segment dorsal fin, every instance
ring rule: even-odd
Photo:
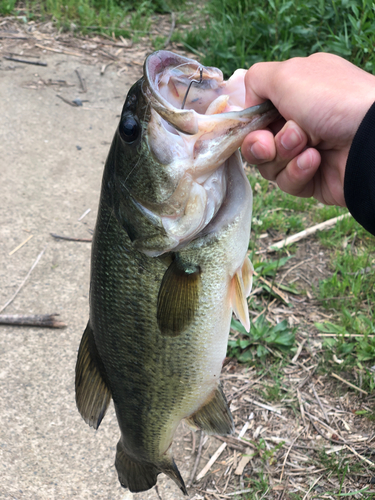
[[[111,393],[103,377],[104,368],[95,344],[93,332],[89,323],[88,323],[81,340],[77,358],[75,383],[76,397],[76,403],[79,411],[84,420],[91,426],[97,429],[102,421],[111,399]]]
[[[248,333],[250,330],[250,324],[248,306],[246,298],[244,285],[242,277],[239,270],[232,278],[231,289],[231,305],[235,314],[242,324]]]
[[[160,330],[163,335],[173,337],[177,336],[191,323],[194,318],[199,299],[200,279],[200,268],[197,266],[181,262],[177,254],[165,273],[159,290],[157,308],[157,320]]]
[[[223,392],[221,386],[219,386],[205,404],[196,412],[187,419],[187,423],[193,427],[197,427],[210,434],[229,435],[233,433],[234,429],[233,419]]]

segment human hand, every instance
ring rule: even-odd
[[[269,180],[275,180],[280,188],[287,193],[302,197],[314,197],[325,204],[345,206],[343,187],[346,163],[350,147],[356,132],[364,116],[375,100],[375,77],[341,58],[332,54],[318,53],[305,58],[296,58],[281,62],[270,62],[254,64],[247,72],[245,77],[246,95],[246,106],[253,106],[269,98],[279,111],[283,118],[270,125],[268,129],[251,132],[245,139],[241,148],[242,154],[249,163],[257,165],[262,176]]]

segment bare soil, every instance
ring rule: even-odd
[[[90,39],[56,32],[51,24],[21,24],[11,19],[0,19],[0,137],[0,256],[0,309],[17,290],[41,252],[42,256],[14,300],[4,311],[8,314],[58,314],[68,327],[58,330],[35,327],[1,326],[0,343],[0,499],[158,499],[168,500],[182,497],[172,481],[160,477],[158,490],[133,495],[120,487],[114,465],[115,449],[119,434],[112,406],[97,433],[87,426],[76,410],[74,398],[74,369],[78,345],[88,317],[90,243],[55,239],[51,233],[89,240],[95,221],[103,166],[127,91],[141,75],[145,55],[153,50],[146,39],[133,46],[127,41],[95,37]],[[318,368],[322,341],[313,324],[330,316],[313,298],[312,285],[329,272],[327,255],[315,240],[311,238],[300,243],[297,254],[276,278],[276,283],[298,282],[302,295],[289,297],[292,309],[280,301],[271,302],[260,294],[255,281],[255,299],[264,303],[269,321],[275,324],[285,318],[298,329],[297,341],[300,348],[290,364],[280,368],[283,374],[278,395],[274,390],[275,382],[268,372],[242,366],[231,360],[223,371],[223,381],[235,418],[236,436],[224,440],[193,433],[182,424],[174,443],[174,455],[193,499],[246,498],[246,490],[264,475],[270,487],[255,497],[283,500],[290,498],[337,498],[329,492],[347,493],[366,488],[366,492],[353,494],[353,498],[368,498],[373,489],[374,423],[356,415],[355,411],[373,408],[373,396],[349,387]],[[350,458],[350,466],[341,484],[331,465],[321,456]],[[42,63],[46,66],[16,62],[3,56]],[[201,480],[195,478],[211,459],[212,463]],[[361,381],[354,373],[349,380],[360,388]],[[171,45],[172,50],[181,51],[181,47]]]

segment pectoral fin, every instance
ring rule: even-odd
[[[75,387],[76,393],[76,403],[79,411],[84,420],[91,426],[97,429],[102,421],[111,399],[111,393],[103,377],[104,369],[96,347],[93,332],[89,323],[88,323],[82,338],[79,349],[76,367]]]
[[[157,320],[161,333],[166,336],[176,337],[193,321],[198,304],[200,283],[200,269],[198,266],[181,263],[177,255],[165,273],[159,290],[157,308]]]
[[[191,426],[200,428],[209,434],[228,435],[233,433],[234,429],[233,419],[224,394],[220,386],[218,387],[215,392],[213,397],[202,407],[195,413],[188,418],[187,421]]]
[[[250,324],[248,306],[246,299],[245,289],[243,280],[239,271],[234,276],[232,280],[231,299],[231,305],[235,314],[240,321],[248,333],[250,330]]]

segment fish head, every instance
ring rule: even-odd
[[[272,103],[268,102],[245,110],[244,70],[239,70],[226,82],[220,69],[203,66],[198,62],[168,51],[159,51],[149,55],[144,64],[144,76],[130,89],[124,106],[112,149],[114,189],[117,201],[117,217],[127,230],[137,249],[149,256],[156,256],[181,248],[197,237],[210,223],[218,212],[226,196],[228,159],[234,154],[250,131],[265,127],[279,115]]]

